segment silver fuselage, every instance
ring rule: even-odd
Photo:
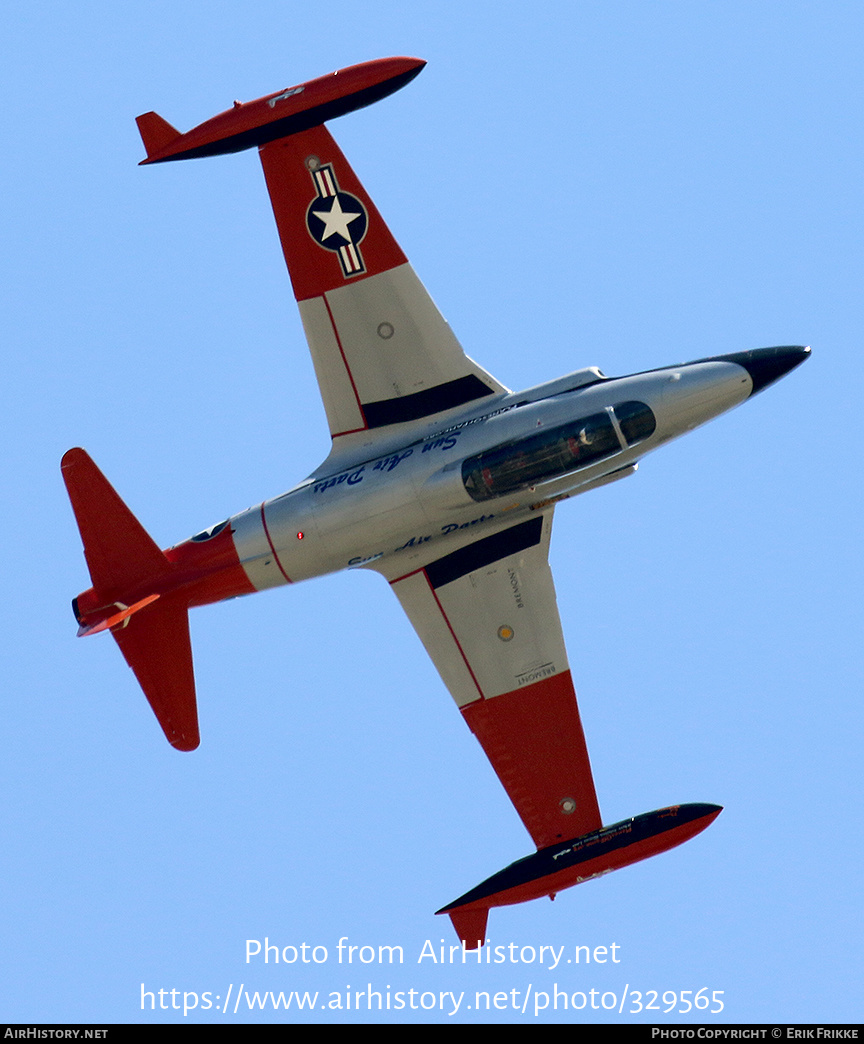
[[[236,550],[250,581],[258,590],[358,566],[374,567],[393,577],[412,571],[412,559],[431,542],[440,542],[444,555],[448,538],[469,528],[479,535],[513,523],[540,507],[632,473],[638,460],[655,449],[746,400],[755,387],[746,367],[730,361],[708,360],[617,378],[605,378],[596,370],[584,370],[527,391],[490,397],[449,414],[446,422],[422,435],[378,437],[373,457],[362,446],[330,457],[312,476],[284,494],[230,518]],[[616,443],[598,460],[574,464],[564,473],[501,492],[485,491],[480,501],[467,490],[462,465],[496,447],[517,445],[539,433],[603,413],[611,415]],[[647,405],[657,424],[651,434],[629,446],[615,420],[614,405],[634,402]]]

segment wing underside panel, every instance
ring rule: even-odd
[[[299,306],[333,438],[424,418],[508,390],[468,357],[410,265],[356,175],[326,129],[322,125],[263,146],[260,155],[286,261]]]
[[[563,641],[551,573],[547,560],[552,511],[548,510],[523,522],[460,546],[391,584],[468,724],[477,737],[538,848],[599,828],[601,822],[588,755]]]
[[[480,743],[538,849],[600,828],[602,824],[587,750],[570,672],[567,670],[496,698],[478,701],[462,709],[463,716]]]

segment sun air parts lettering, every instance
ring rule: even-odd
[[[400,454],[396,453],[375,463],[373,470],[392,471],[405,459],[413,454],[413,449],[409,448]]]
[[[457,441],[457,437],[461,433],[457,431],[449,435],[442,437],[438,437],[431,441],[426,442],[423,446],[422,452],[426,453],[432,450],[438,449],[443,451],[453,448]]]
[[[365,468],[365,464],[355,471],[350,473],[346,473],[319,481],[314,484],[312,488],[313,493],[320,493],[339,485],[344,484],[352,486],[362,481]]]
[[[350,559],[348,563],[348,568],[357,568],[379,559],[383,557],[384,552],[377,552],[379,553],[364,557],[360,556]]]
[[[426,536],[412,537],[406,543],[395,549],[396,552],[412,547],[419,546],[422,544],[427,542],[432,539],[431,535],[424,535]]]
[[[451,523],[442,526],[441,533],[445,535],[460,530],[464,530],[495,517],[494,514],[485,514],[466,523],[461,524]]]

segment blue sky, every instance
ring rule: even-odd
[[[6,19],[2,282],[7,563],[2,648],[5,678],[0,1013],[12,1022],[184,1022],[182,1011],[141,1011],[141,986],[224,997],[227,991],[319,991],[314,1021],[689,1021],[664,1007],[664,991],[724,990],[722,1022],[852,1021],[861,1017],[861,502],[858,457],[862,329],[864,11],[855,3],[428,3],[191,3],[30,5]],[[326,455],[328,433],[255,153],[146,169],[133,117],[152,108],[184,130],[231,105],[360,61],[392,54],[420,55],[430,64],[405,91],[330,127],[468,352],[513,389],[592,364],[612,375],[763,345],[812,344],[812,360],[756,399],[646,460],[635,478],[563,505],[556,515],[551,561],[602,810],[607,823],[671,803],[708,800],[726,807],[712,828],[680,849],[546,901],[491,912],[489,936],[499,946],[619,946],[620,964],[445,966],[419,961],[425,942],[456,939],[434,910],[531,849],[530,840],[383,580],[356,572],[195,611],[192,622],[202,733],[201,749],[185,756],[170,749],[110,638],[77,639],[68,601],[89,583],[58,466],[67,447],[85,446],[163,547],[294,484]],[[659,1013],[512,1011],[510,991],[552,991],[659,991]],[[377,991],[466,992],[460,1011],[322,1011],[333,994],[370,985]],[[321,965],[245,964],[246,939],[327,947]],[[338,964],[337,942],[403,947],[401,966]],[[246,1010],[193,1010],[185,1022],[281,1021],[299,1015]],[[507,1010],[467,1010],[476,990],[508,993]]]

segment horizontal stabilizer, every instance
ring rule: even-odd
[[[88,636],[123,625],[128,625],[128,620],[132,615],[159,598],[161,594],[153,593],[129,606],[121,602],[117,602],[97,613],[94,620],[91,615],[79,628],[78,637]],[[72,604],[77,618],[80,614],[80,607],[77,598]]]
[[[111,631],[128,664],[134,672],[169,742],[178,750],[189,751],[197,748],[200,742],[193,666],[187,607],[183,603],[165,598],[145,608],[129,620],[129,626]]]

